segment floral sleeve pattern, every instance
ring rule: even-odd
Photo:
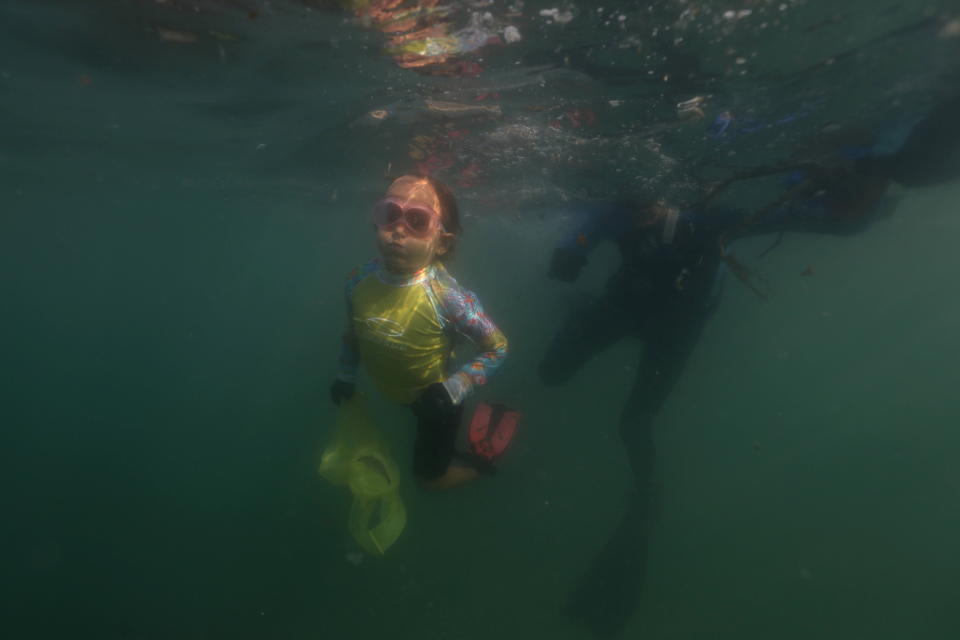
[[[479,352],[476,357],[447,379],[444,384],[455,404],[459,404],[475,387],[484,385],[492,373],[501,366],[507,354],[508,347],[506,337],[483,310],[482,306],[474,293],[463,289],[449,275],[441,285],[441,298],[445,319],[455,331],[469,339]]]

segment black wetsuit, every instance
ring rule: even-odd
[[[590,249],[605,240],[616,242],[623,261],[597,301],[569,316],[540,364],[541,379],[549,385],[567,382],[593,355],[626,337],[638,337],[644,344],[636,376],[619,420],[619,431],[633,471],[633,485],[622,520],[574,591],[567,612],[587,623],[599,636],[615,636],[623,629],[638,599],[645,573],[645,548],[650,526],[654,453],[653,422],[677,380],[718,297],[722,239],[790,230],[847,235],[862,230],[871,223],[890,182],[917,187],[959,177],[960,94],[939,105],[913,127],[897,151],[883,155],[866,148],[837,149],[838,165],[788,176],[786,188],[797,194],[755,214],[735,210],[713,209],[703,213],[682,212],[673,219],[661,219],[654,227],[637,224],[636,208],[626,203],[606,205],[587,212],[582,223],[555,252],[550,275],[565,282],[576,279]]]
[[[670,385],[667,373],[695,339],[715,297],[720,259],[718,237],[727,216],[704,217],[678,211],[653,225],[642,226],[634,222],[636,214],[627,204],[597,208],[589,213],[583,223],[555,253],[550,276],[569,282],[577,277],[589,251],[601,241],[615,241],[622,257],[619,269],[612,275],[599,299],[569,317],[540,364],[540,374],[544,382],[553,385],[565,383],[593,355],[625,337],[635,336],[644,340],[646,347],[638,375],[638,386],[631,398],[641,393],[644,404],[660,404]],[[621,435],[633,437],[623,430]]]
[[[634,379],[619,418],[618,430],[631,466],[632,479],[627,506],[619,524],[573,592],[566,610],[602,637],[614,637],[624,628],[639,598],[644,581],[646,544],[651,524],[655,454],[653,431],[656,417],[669,396],[718,301],[723,282],[724,263],[721,257],[721,238],[791,230],[845,234],[863,227],[871,216],[850,216],[850,203],[832,190],[801,201],[783,203],[749,229],[740,229],[750,214],[741,210],[716,208],[705,212],[680,212],[661,219],[653,226],[638,225],[636,209],[626,204],[605,206],[588,212],[582,225],[555,251],[550,276],[567,282],[576,278],[589,252],[598,243],[607,239],[617,244],[622,261],[597,300],[570,315],[552,341],[539,367],[540,377],[548,385],[564,385],[593,356],[625,338],[638,338],[643,344]]]
[[[554,339],[539,367],[542,381],[553,386],[567,382],[593,355],[626,337],[641,338],[644,348],[629,396],[621,414],[619,429],[632,469],[634,481],[624,519],[574,593],[568,611],[602,635],[615,635],[622,627],[637,601],[643,580],[644,550],[648,530],[654,454],[653,420],[669,394],[699,336],[716,298],[720,260],[718,236],[728,216],[705,217],[683,212],[672,213],[650,227],[635,223],[636,211],[627,204],[613,204],[589,211],[583,223],[555,253],[550,276],[568,281],[576,278],[589,250],[606,239],[617,243],[622,259],[619,269],[612,275],[598,300],[571,315]]]

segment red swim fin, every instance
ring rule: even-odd
[[[504,410],[493,434],[489,439],[491,443],[494,457],[501,455],[509,445],[513,438],[516,432],[520,416],[519,412],[503,407]]]
[[[481,457],[488,462],[492,462],[504,452],[511,442],[516,432],[520,417],[520,413],[501,404],[479,403],[476,408],[472,417],[469,430],[469,439],[471,452]]]
[[[492,413],[492,409],[490,405],[480,402],[476,407],[471,419],[469,430],[469,441],[472,449],[479,443],[486,439],[489,429]]]

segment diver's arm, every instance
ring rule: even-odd
[[[563,239],[553,252],[548,273],[549,277],[564,282],[573,282],[578,278],[582,268],[586,265],[589,252],[604,241],[613,238],[625,229],[628,217],[626,210],[614,207],[587,210],[579,224],[568,234]]]
[[[728,210],[725,215],[715,216],[713,207],[707,211],[707,217],[725,219],[723,235],[728,242],[738,238],[794,231],[824,234],[847,234],[863,228],[888,189],[889,181],[886,177],[862,174],[855,170],[813,167],[806,172],[793,172],[785,182],[785,188],[781,195],[758,209],[750,211]]]
[[[823,192],[803,191],[794,194],[790,191],[759,209],[749,212],[740,222],[723,235],[728,240],[772,234],[781,234],[788,231],[819,234],[844,235],[861,228],[875,209],[885,189],[885,185],[878,191],[865,189],[850,200],[833,199]]]
[[[485,312],[476,296],[471,292],[456,287],[447,290],[443,297],[443,305],[446,319],[458,333],[464,335],[475,345],[479,352],[475,358],[448,378],[443,384],[454,404],[460,404],[474,387],[484,385],[491,374],[501,366],[507,354],[508,347],[506,338]]]
[[[698,238],[739,237],[746,235],[754,235],[780,230],[764,228],[753,233],[752,229],[745,233],[739,233],[743,224],[749,217],[751,212],[744,209],[720,206],[716,206],[700,211],[685,211],[683,219],[689,221],[694,232]]]

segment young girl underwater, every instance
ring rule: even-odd
[[[456,201],[449,188],[433,178],[408,175],[396,179],[373,210],[379,256],[351,273],[346,288],[348,327],[344,335],[338,374],[330,389],[333,402],[338,405],[353,395],[360,362],[377,388],[389,399],[410,408],[418,421],[412,468],[425,487],[436,489],[449,488],[474,479],[481,472],[489,472],[515,432],[517,415],[501,406],[479,405],[469,428],[469,452],[456,451],[464,400],[501,365],[507,353],[507,339],[484,312],[475,294],[462,288],[444,267],[462,231]],[[449,367],[455,345],[462,336],[472,341],[479,354],[456,372]]]

